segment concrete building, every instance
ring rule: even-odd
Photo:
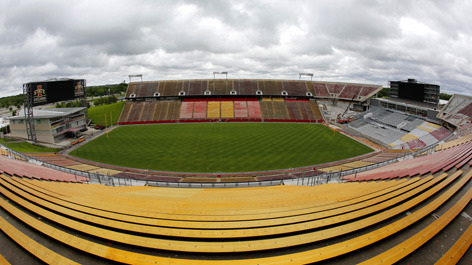
[[[79,108],[64,108],[52,109],[34,110],[34,128],[36,132],[36,137],[39,142],[50,143],[54,144],[65,138],[67,133],[71,133],[75,135],[80,131],[86,128],[86,107],[81,107]],[[10,122],[11,136],[26,139],[28,138],[26,128],[24,112],[17,116],[7,118]]]

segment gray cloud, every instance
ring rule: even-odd
[[[472,40],[472,2],[465,0],[443,1],[371,0],[347,1],[343,0],[241,1],[224,0],[138,1],[110,0],[97,2],[89,0],[71,1],[50,0],[46,1],[7,0],[0,3],[0,96],[22,93],[22,83],[58,77],[86,78],[89,85],[95,85],[120,82],[126,79],[128,74],[143,73],[145,80],[184,78],[210,78],[213,70],[228,70],[231,78],[298,78],[298,72],[313,72],[317,80],[359,82],[387,85],[389,80],[397,80],[412,77],[424,82],[438,83],[444,92],[472,94],[469,89],[472,83],[471,51],[469,44]]]

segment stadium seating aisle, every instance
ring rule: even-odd
[[[62,256],[47,248],[40,243],[32,239],[9,223],[4,218],[0,217],[0,229],[5,233],[18,244],[28,252],[39,259],[47,264],[80,264]],[[5,265],[10,264],[1,254],[0,257],[0,264]]]
[[[469,204],[472,199],[472,189],[469,189],[465,195],[461,197],[459,201],[444,214],[425,228],[407,240],[384,252],[360,264],[378,264],[382,263],[387,264],[392,264],[399,261],[419,248],[424,244],[430,240],[449,224],[450,222],[462,212],[467,204]],[[442,202],[438,201],[437,203],[438,207]],[[464,182],[469,179],[463,178]],[[469,177],[471,174],[469,171]]]

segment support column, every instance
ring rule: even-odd
[[[33,111],[33,97],[31,88],[31,84],[24,84],[23,86],[24,100],[24,108],[25,122],[28,140],[35,142],[37,142],[36,134],[34,126]]]

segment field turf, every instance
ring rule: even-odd
[[[194,172],[235,172],[267,170],[306,166],[344,159],[364,154],[374,150],[324,126],[317,124],[271,123],[206,123],[204,124],[176,124],[121,126],[109,133],[109,139],[104,135],[70,153],[74,156],[104,163],[128,167],[167,171]]]

